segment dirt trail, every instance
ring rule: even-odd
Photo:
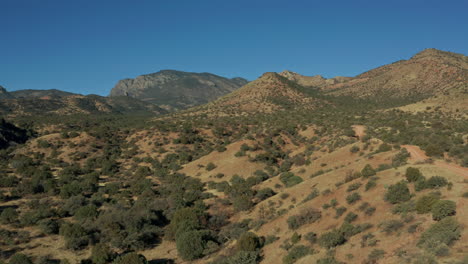
[[[458,165],[446,162],[446,161],[437,160],[433,162],[436,166],[447,169],[451,171],[468,179],[468,169]],[[403,145],[400,147],[406,148],[407,150],[411,155],[410,159],[416,162],[424,161],[428,159],[429,157],[425,154],[426,153],[417,146],[411,145]]]
[[[468,168],[463,167],[455,164],[440,160],[436,160],[433,164],[441,168],[443,168],[464,177],[468,180]],[[403,145],[400,147],[406,148],[411,155],[410,160],[417,162],[422,162],[430,158],[418,146],[412,145]],[[362,125],[353,125],[352,127],[355,132],[357,136],[360,140],[365,134],[366,127]]]
[[[365,128],[366,130],[365,126],[361,125],[353,125],[352,127],[355,132],[357,137],[360,139],[365,136]]]

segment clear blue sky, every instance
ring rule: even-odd
[[[86,94],[92,93],[106,95],[119,79],[128,78],[165,69],[212,73],[229,77],[239,76],[252,80],[267,71],[280,71],[287,69],[306,75],[343,76],[352,76],[381,65],[408,58],[423,49],[431,47],[468,55],[468,1],[432,0],[311,1],[275,0],[264,1],[190,0],[185,1],[173,0],[127,0],[0,0],[0,84],[9,90],[28,89],[59,89]]]

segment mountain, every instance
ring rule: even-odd
[[[0,99],[10,99],[15,97],[10,93],[2,86],[0,86]]]
[[[391,97],[412,97],[419,96],[426,97],[445,92],[465,86],[468,82],[468,57],[460,54],[442,51],[435,49],[426,49],[407,60],[403,60],[387,65],[382,66],[359,75],[344,82],[324,86],[323,89],[334,95],[348,95],[360,97],[388,96]]]
[[[11,95],[16,98],[31,98],[52,97],[64,97],[73,95],[77,95],[78,94],[63,91],[55,89],[45,90],[40,90],[26,89],[24,90],[19,90],[10,92]]]
[[[26,130],[21,129],[10,123],[6,121],[2,118],[0,118],[0,149],[3,149],[11,145],[24,143],[28,138],[28,134]]]
[[[247,84],[235,91],[208,104],[193,109],[193,111],[210,112],[219,114],[223,112],[226,116],[228,112],[235,115],[243,114],[241,115],[256,113],[271,113],[282,110],[290,110],[303,108],[308,109],[316,107],[321,101],[313,98],[307,93],[308,89],[301,86],[274,72],[267,72],[257,79]]]
[[[246,84],[247,80],[240,78],[236,78],[230,79],[208,73],[195,73],[170,70],[164,70],[160,72],[139,76],[134,79],[126,79],[119,81],[110,93],[110,97],[121,96],[126,96],[135,98],[152,103],[167,109],[172,110],[184,109],[190,107],[207,103],[231,92]]]
[[[73,95],[61,97],[50,96],[23,98],[17,98],[5,100],[0,100],[0,114],[13,117],[18,116],[44,115],[53,114],[65,115],[76,114],[119,114],[142,113],[161,114],[167,112],[153,104],[143,102],[133,98],[120,96],[109,98],[96,95]]]

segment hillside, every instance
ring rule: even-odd
[[[434,49],[427,49],[417,54],[410,59],[400,61],[387,65],[385,65],[361,74],[345,82],[325,86],[323,89],[334,95],[349,95],[359,97],[373,97],[377,96],[404,97],[425,97],[446,92],[452,89],[461,87],[468,83],[468,57],[461,54],[446,52]]]
[[[20,90],[9,92],[13,97],[18,98],[31,98],[52,97],[64,97],[68,96],[77,95],[76,94],[59,90],[55,89],[45,90],[40,90],[26,89],[24,90]]]
[[[56,96],[46,93],[50,95],[40,97],[30,96],[23,98],[17,98],[0,100],[0,114],[6,116],[12,117],[23,116],[46,115],[54,114],[59,115],[84,114],[129,114],[134,113],[161,114],[167,112],[153,104],[146,103],[129,97],[114,97],[110,98],[93,95],[84,96],[80,95],[66,96]],[[40,91],[38,94],[42,94]]]
[[[0,102],[22,102],[9,111],[11,120],[19,126],[35,130],[34,136],[20,144],[11,144],[0,153],[0,261],[27,263],[56,263],[125,264],[130,263],[259,264],[354,264],[464,264],[468,259],[468,122],[466,114],[466,87],[453,80],[462,70],[464,57],[431,50],[427,50],[406,61],[384,66],[355,77],[329,81],[319,76],[304,78],[292,72],[268,73],[234,91],[206,104],[164,115],[129,115],[133,111],[155,105],[129,97],[69,96],[61,98],[4,99]],[[407,72],[430,75],[436,61],[450,62],[447,67],[456,75],[447,74],[428,76],[433,87],[420,87],[414,98],[407,94],[401,78]],[[372,80],[385,80],[388,86],[373,90]],[[382,97],[381,89],[388,89],[388,95],[401,92],[401,97]],[[359,79],[367,91],[356,90]],[[29,118],[15,117],[13,113],[27,113]],[[119,113],[115,115],[102,115],[98,113]],[[341,90],[334,85],[347,86]],[[66,116],[57,113],[75,113]]]
[[[119,96],[127,96],[135,98],[155,104],[169,110],[185,109],[190,107],[207,103],[231,92],[237,89],[248,82],[245,79],[239,78],[230,79],[208,73],[195,73],[170,70],[164,70],[160,72],[139,76],[134,79],[126,79],[119,81],[110,93],[110,97]]]
[[[0,86],[0,100],[3,99],[10,99],[15,97],[9,93],[4,87]]]
[[[269,72],[264,74],[257,79],[247,84],[235,91],[212,102],[202,106],[191,109],[183,113],[199,115],[203,113],[215,116],[228,116],[264,114],[270,114],[278,111],[306,109],[312,109],[326,104],[326,102],[313,97],[308,93],[314,93],[313,89],[305,88],[276,73]]]

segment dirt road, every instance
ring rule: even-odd
[[[468,168],[463,167],[456,164],[451,163],[441,160],[436,160],[433,164],[441,168],[443,168],[464,177],[468,180]],[[422,162],[430,158],[418,146],[412,145],[403,145],[400,147],[406,148],[411,155],[410,160],[417,162]],[[362,125],[353,125],[352,127],[355,132],[357,137],[361,139],[365,134],[366,127]]]
[[[436,166],[447,169],[451,171],[468,179],[468,168],[463,167],[455,164],[440,160],[437,160],[433,162]],[[429,158],[425,153],[425,152],[418,147],[419,146],[409,145],[403,145],[400,147],[406,148],[407,150],[411,155],[410,160],[417,162],[423,161]]]

